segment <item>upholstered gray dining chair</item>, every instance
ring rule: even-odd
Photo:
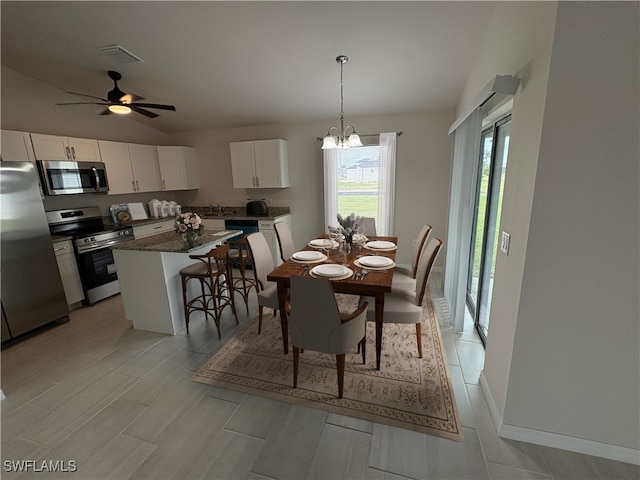
[[[420,259],[418,266],[416,280],[416,291],[412,292],[408,291],[395,291],[385,294],[384,311],[384,323],[391,323],[416,324],[416,329],[418,352],[418,356],[422,358],[421,324],[422,318],[423,302],[426,290],[427,283],[430,273],[443,244],[442,240],[435,238],[428,243],[426,248]],[[368,302],[369,305],[367,315],[370,320],[375,319],[375,302],[373,298],[364,296],[360,300],[361,304]]]
[[[295,247],[292,236],[290,230],[288,226],[285,222],[274,222],[274,227],[278,243],[280,255],[283,263],[287,261],[295,252]]]
[[[412,264],[410,268],[405,267],[395,266],[394,273],[392,280],[392,291],[406,290],[411,291],[415,291],[416,287],[416,279],[418,264],[421,256],[427,244],[427,241],[432,230],[431,225],[426,224],[422,228],[417,237],[413,250]]]
[[[277,285],[276,283],[267,280],[267,275],[275,268],[273,259],[270,248],[262,232],[256,232],[248,235],[246,238],[253,264],[254,276],[257,282],[257,294],[259,309],[259,325],[258,334],[261,334],[263,311],[264,307],[274,309],[274,318],[279,308]]]
[[[375,219],[374,217],[364,217],[363,224],[362,222],[361,229],[361,233],[362,233],[367,236],[376,236],[377,234],[376,228]]]
[[[338,380],[338,397],[342,399],[343,395],[345,361],[345,353],[359,344],[362,348],[362,359],[365,364],[366,324],[366,312],[368,305],[365,301],[359,308],[350,314],[341,316],[330,280],[326,278],[319,278],[292,276],[290,286],[289,330],[293,349],[294,373],[294,388],[297,388],[300,350],[309,350],[337,355],[336,361]]]

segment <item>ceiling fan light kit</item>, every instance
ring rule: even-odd
[[[348,57],[345,55],[340,55],[336,58],[336,62],[340,64],[340,103],[341,107],[340,114],[340,128],[334,126],[330,127],[327,134],[323,139],[323,143],[321,149],[347,149],[353,147],[359,147],[363,145],[353,125],[344,126],[343,90],[343,65],[348,62]],[[347,139],[347,132],[351,129],[351,133]],[[331,131],[336,131],[337,135],[333,136]]]
[[[115,71],[109,70],[107,75],[114,81],[114,88],[107,93],[107,99],[85,94],[73,92],[64,92],[66,93],[98,100],[98,102],[83,102],[61,103],[56,105],[67,105],[88,104],[103,105],[107,107],[100,115],[106,115],[111,113],[122,114],[127,114],[133,111],[149,118],[154,118],[159,115],[146,109],[150,108],[175,111],[175,106],[170,105],[147,103],[140,103],[139,100],[144,100],[144,98],[134,94],[124,92],[120,90],[117,83],[122,77],[120,73]]]

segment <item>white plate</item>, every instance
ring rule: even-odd
[[[334,242],[330,239],[314,239],[309,242],[309,245],[314,247],[321,248],[327,248],[332,247],[332,245],[336,242]]]
[[[338,277],[343,275],[347,273],[347,268],[343,266],[339,265],[331,264],[326,265],[319,265],[313,268],[312,267],[312,272],[317,275],[325,277]]]
[[[390,265],[394,262],[390,258],[382,256],[363,256],[358,259],[361,264],[365,266],[377,268],[381,267],[385,267]]]
[[[322,253],[318,251],[301,251],[295,252],[292,256],[293,260],[305,261],[309,261],[318,260],[324,257]]]
[[[396,246],[393,242],[385,241],[371,241],[366,244],[366,246],[372,249],[390,249],[396,247]]]

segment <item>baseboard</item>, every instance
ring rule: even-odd
[[[548,447],[561,449],[582,454],[595,456],[636,465],[640,465],[640,450],[633,449],[569,436],[506,424],[503,421],[483,372],[481,372],[479,382],[493,422],[498,435],[502,438],[520,441]]]
[[[535,430],[511,425],[503,424],[499,434],[501,438],[516,440],[579,453],[637,465],[640,465],[640,450],[598,442],[542,431]]]

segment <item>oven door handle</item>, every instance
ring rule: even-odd
[[[78,254],[86,253],[98,250],[104,249],[110,246],[128,241],[134,239],[121,240],[123,239],[116,239],[95,245],[81,246],[77,247]]]
[[[97,169],[96,168],[92,166],[91,168],[93,171],[95,179],[95,191],[98,192],[100,187],[100,181]]]

